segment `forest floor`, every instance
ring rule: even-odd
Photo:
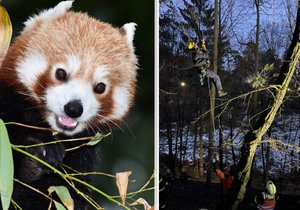
[[[177,179],[173,183],[170,187],[168,187],[166,195],[167,207],[166,209],[171,210],[211,210],[222,209],[221,204],[221,185],[218,183],[212,183],[209,187],[206,183],[197,181],[186,181],[184,182]],[[279,194],[279,199],[276,206],[275,210],[300,210],[300,196],[296,197],[285,195]],[[255,210],[256,207],[253,201],[255,196],[260,191],[256,190],[251,190],[251,192],[246,195],[244,200],[240,207],[241,210]]]

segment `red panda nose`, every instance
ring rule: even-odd
[[[71,101],[64,106],[64,112],[65,110],[66,115],[72,118],[76,118],[81,116],[83,112],[83,108],[82,104],[80,100],[74,100],[72,101]]]

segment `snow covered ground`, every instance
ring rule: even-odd
[[[268,163],[270,167],[268,172],[274,175],[281,176],[287,175],[293,172],[300,170],[300,133],[299,129],[300,123],[300,119],[299,115],[288,115],[290,116],[277,118],[273,124],[271,130],[271,137],[269,138],[267,134],[264,137],[262,144],[258,146],[255,158],[255,166],[256,170],[263,171],[262,150],[263,147],[264,157],[266,157],[267,147],[269,147],[269,154]],[[223,142],[224,163],[232,164],[232,145],[237,159],[240,155],[240,148],[242,145],[244,136],[248,130],[244,127],[235,128],[231,135],[230,129],[224,129],[223,134],[224,144]],[[182,143],[183,153],[183,161],[193,161],[194,142],[195,136],[186,125],[183,131],[183,139]],[[168,142],[165,134],[166,130],[161,129],[160,132],[160,153],[168,154]],[[207,162],[208,133],[204,133],[203,137],[204,149],[204,158]],[[214,151],[218,152],[219,138],[219,130],[215,130],[214,147]],[[172,134],[173,138],[173,154],[175,154],[176,136],[176,127],[173,126]],[[196,161],[200,159],[199,156],[200,141],[198,136],[197,138]],[[177,158],[179,159],[180,155],[179,148],[179,137],[177,137]]]

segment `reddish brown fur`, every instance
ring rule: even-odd
[[[129,102],[131,107],[133,101],[135,89],[137,61],[130,48],[127,42],[125,30],[113,28],[110,24],[100,22],[83,13],[68,12],[60,17],[45,24],[38,20],[29,30],[25,30],[21,36],[16,41],[9,51],[0,72],[0,82],[6,82],[15,86],[18,91],[26,92],[30,94],[30,91],[17,80],[17,74],[15,71],[16,60],[22,59],[25,50],[29,49],[37,51],[46,56],[50,65],[44,73],[40,75],[33,89],[36,95],[42,96],[45,89],[38,84],[42,84],[44,87],[53,86],[60,84],[62,82],[53,79],[49,73],[51,69],[51,64],[60,63],[66,63],[63,55],[72,54],[76,55],[81,61],[81,68],[71,79],[84,77],[88,79],[92,85],[94,72],[97,67],[105,65],[111,70],[108,78],[112,84],[122,84],[130,89],[131,97]],[[113,112],[114,107],[112,103],[112,97],[114,88],[110,88],[110,92],[105,95],[105,100],[101,100],[102,95],[96,96],[99,101],[100,99],[105,112],[100,114],[107,116]]]

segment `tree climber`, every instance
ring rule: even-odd
[[[210,63],[209,58],[208,50],[206,49],[205,42],[203,39],[201,42],[201,47],[199,48],[195,42],[193,40],[189,39],[188,46],[188,50],[192,53],[194,66],[197,67],[199,76],[200,78],[200,83],[203,84],[203,76],[205,76],[212,79],[216,87],[219,96],[221,97],[226,95],[228,93],[223,91],[222,85],[220,79],[220,77],[213,71],[209,70]]]

